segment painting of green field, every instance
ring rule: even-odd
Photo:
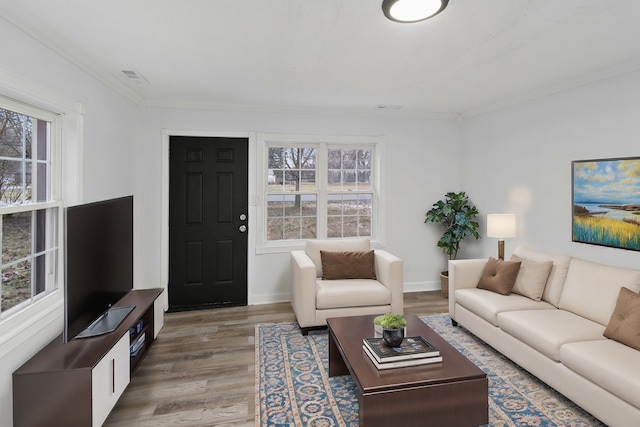
[[[635,250],[640,250],[640,226],[619,220],[603,217],[574,215],[573,222],[573,235],[574,241],[587,242],[597,244]]]

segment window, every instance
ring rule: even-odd
[[[380,196],[379,182],[381,171],[379,157],[383,142],[378,138],[292,136],[282,135],[262,135],[259,139],[264,154],[263,159],[264,216],[263,247],[274,247],[295,241],[318,238],[343,238],[366,237],[373,240],[380,238],[376,225],[382,210],[376,203]]]
[[[50,113],[0,98],[0,244],[1,248],[0,269],[2,284],[0,288],[0,319],[4,319],[28,306],[57,288],[58,234],[60,203],[54,199],[55,189],[52,171],[53,138],[56,116]]]

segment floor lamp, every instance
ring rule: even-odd
[[[487,237],[498,238],[498,259],[504,260],[504,238],[512,238],[516,237],[516,214],[487,214]]]

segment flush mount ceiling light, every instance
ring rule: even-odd
[[[427,19],[436,15],[445,9],[449,0],[383,0],[382,7],[384,13],[387,18],[393,21],[407,23],[418,22]]]

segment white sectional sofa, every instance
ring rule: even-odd
[[[504,295],[477,287],[488,260],[482,259],[449,261],[449,312],[453,323],[462,325],[481,339],[595,416],[608,425],[621,427],[640,426],[640,351],[603,335],[615,310],[618,315],[620,287],[624,287],[634,292],[631,297],[636,304],[640,285],[640,270],[609,266],[567,256],[547,253],[520,246],[513,253],[522,261],[514,292]],[[539,285],[539,294],[526,296],[521,287],[537,288],[535,283],[521,283],[525,279],[537,280],[526,273],[551,260],[550,274]],[[635,330],[636,337],[640,337],[640,330]]]

